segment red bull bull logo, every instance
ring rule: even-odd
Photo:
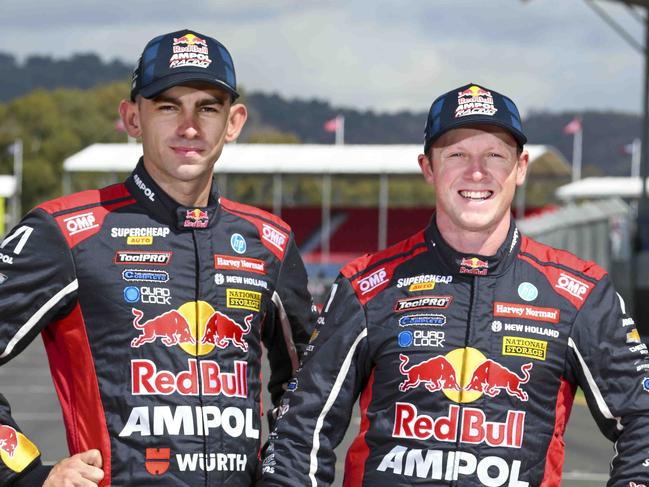
[[[187,210],[186,213],[185,219],[183,223],[183,228],[207,228],[209,221],[209,217],[207,212],[199,209],[194,209],[192,210]]]
[[[16,449],[18,446],[18,440],[17,431],[13,428],[9,426],[5,425],[0,425],[0,449],[7,453],[12,459],[15,455]]]
[[[208,46],[205,40],[191,33],[188,33],[178,38],[174,38],[174,45],[182,44],[189,45],[193,45]]]
[[[245,316],[243,325],[239,323],[224,313],[214,310],[210,304],[203,301],[185,303],[177,309],[167,311],[146,321],[142,322],[143,312],[136,308],[132,308],[133,320],[133,327],[141,333],[131,341],[131,347],[138,348],[145,344],[153,343],[157,341],[168,347],[177,345],[190,355],[207,355],[216,347],[223,349],[231,345],[245,352],[249,351],[246,336],[251,331],[254,314],[249,314]]]
[[[475,257],[469,258],[463,258],[460,263],[460,268],[459,272],[462,274],[483,275],[487,275],[489,265],[487,261]]]
[[[501,391],[505,391],[508,395],[517,397],[523,401],[528,401],[528,394],[522,390],[521,385],[529,382],[530,376],[529,371],[533,368],[533,363],[528,363],[521,366],[522,377],[518,375],[506,367],[492,360],[488,360],[476,368],[469,383],[465,389],[469,391],[478,391],[483,392],[491,397],[497,396]]]
[[[15,472],[21,472],[37,458],[40,453],[34,444],[26,437],[21,433],[9,425],[0,424],[0,458],[6,467]]]
[[[409,357],[401,353],[399,357],[401,361],[399,368],[401,374],[408,378],[400,384],[399,389],[402,393],[423,383],[426,389],[433,392],[443,389],[450,389],[459,390],[460,388],[456,378],[454,366],[443,356],[436,356],[407,368]]]
[[[492,97],[491,92],[480,87],[475,85],[471,85],[468,89],[458,92],[458,97],[471,97],[473,98],[482,96],[483,97]]]
[[[133,348],[137,348],[144,344],[153,342],[159,337],[162,343],[168,347],[182,343],[196,343],[187,320],[178,310],[170,310],[141,324],[139,324],[144,312],[132,307],[132,313],[134,316],[133,325],[136,329],[141,330],[141,335],[132,340],[131,345]]]
[[[403,354],[399,355],[400,361],[399,372],[407,378],[399,384],[399,391],[404,392],[422,385],[430,392],[442,391],[452,401],[462,403],[468,403],[476,400],[484,394],[492,398],[503,392],[522,401],[528,401],[528,394],[523,390],[522,386],[530,381],[530,372],[533,367],[533,363],[527,363],[521,366],[520,374],[515,372],[493,360],[487,358],[477,349],[469,347],[465,349],[455,349],[444,356],[439,355],[412,365],[408,367],[409,357]],[[457,372],[458,370],[462,371],[462,377]]]
[[[241,325],[226,315],[216,310],[208,321],[201,342],[202,344],[210,343],[222,349],[231,344],[245,352],[249,349],[244,337],[250,332],[253,314],[247,315],[244,319],[245,326]]]

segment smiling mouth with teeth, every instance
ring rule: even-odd
[[[477,200],[485,200],[489,198],[493,193],[493,191],[484,190],[482,191],[471,191],[464,190],[458,192],[462,197],[466,199]]]

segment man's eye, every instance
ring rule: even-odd
[[[158,105],[158,110],[163,111],[173,111],[177,108],[173,105],[168,104]]]
[[[217,107],[215,106],[204,106],[200,108],[202,112],[211,113],[216,113],[219,111]]]

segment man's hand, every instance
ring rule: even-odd
[[[102,459],[100,451],[96,449],[92,449],[69,457],[62,460],[53,467],[43,486],[44,487],[96,487],[103,478],[104,474],[102,468]]]

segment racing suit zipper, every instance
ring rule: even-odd
[[[470,296],[469,307],[467,313],[466,329],[465,334],[464,346],[465,350],[470,344],[470,337],[471,329],[474,319],[474,313],[477,306],[478,284],[478,276],[473,276],[470,288]],[[454,471],[452,477],[453,478],[458,480],[452,480],[449,487],[456,487],[460,485],[457,471]],[[460,378],[465,378],[465,371],[467,354],[465,353],[463,356]],[[461,442],[459,438],[456,441],[455,448],[456,452],[461,450]],[[461,391],[460,398],[462,398],[463,391]]]
[[[196,338],[195,351],[195,355],[197,367],[198,389],[198,397],[203,423],[205,417],[203,411],[204,406],[203,389],[202,373],[200,361],[199,346],[200,346],[199,329],[200,316],[199,303],[201,295],[200,290],[200,276],[201,264],[199,244],[197,239],[196,230],[192,230],[192,234],[195,256],[195,311],[195,332]],[[208,455],[208,439],[203,426],[203,460],[206,466],[204,470],[205,487],[209,487],[209,475],[207,467]]]

